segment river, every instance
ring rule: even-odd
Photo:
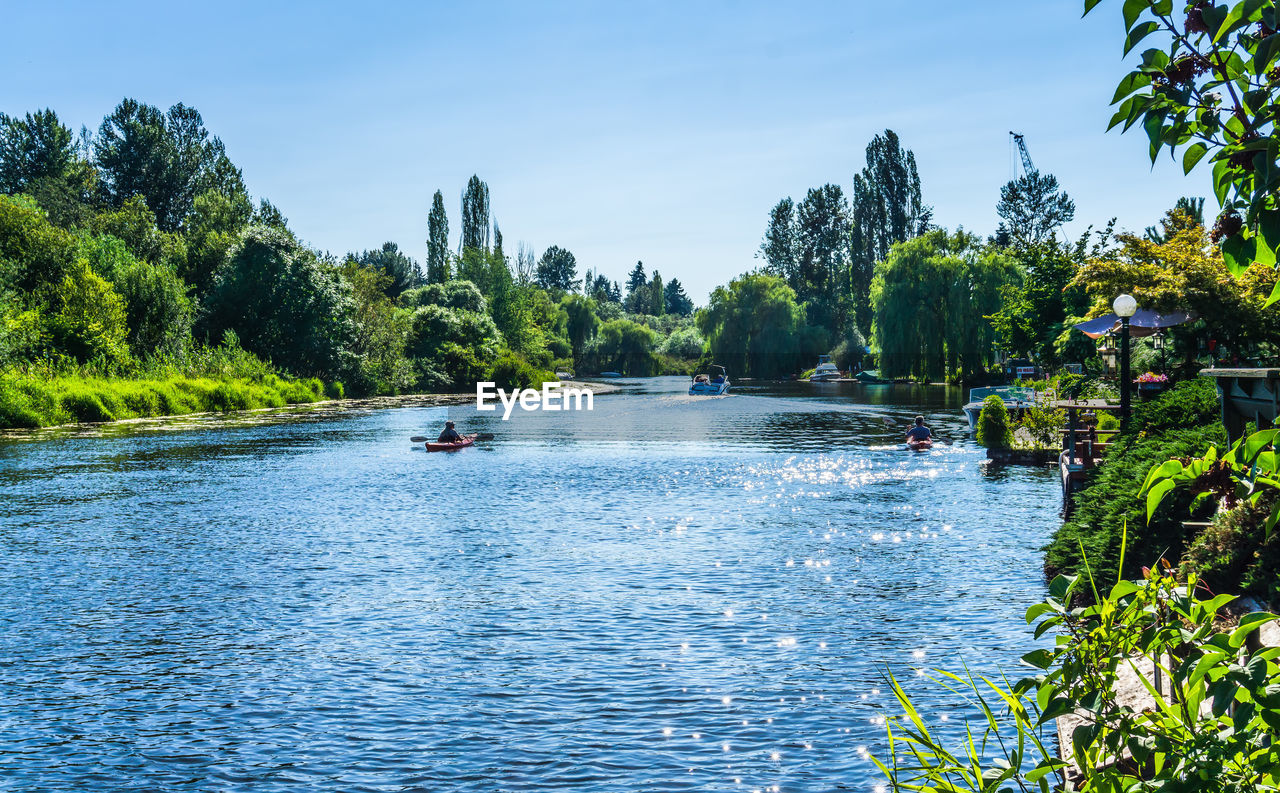
[[[920,667],[1016,672],[1016,658],[1035,646],[1021,614],[1043,594],[1040,549],[1057,523],[1058,492],[1052,471],[989,468],[967,432],[957,388],[794,384],[738,388],[727,398],[687,397],[682,378],[653,378],[596,398],[591,413],[477,414],[471,407],[328,411],[264,420],[191,420],[0,439],[0,788],[17,790],[456,791],[872,791],[881,780],[868,756],[886,749],[880,717],[894,711],[884,672],[903,678],[936,725],[958,725],[970,711],[917,675]],[[496,438],[455,454],[429,454],[411,447],[408,436],[436,432],[446,415]],[[950,443],[920,454],[904,451],[900,434],[917,411]]]

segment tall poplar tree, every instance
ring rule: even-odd
[[[437,190],[433,196],[432,205],[428,218],[428,248],[426,272],[426,280],[430,283],[442,283],[449,280],[448,249],[448,220],[441,191]]]
[[[839,185],[827,184],[811,189],[796,211],[796,243],[797,259],[794,289],[799,300],[807,304],[809,324],[835,332],[844,327],[847,311],[849,241],[850,237],[849,206]]]
[[[886,129],[883,135],[877,135],[866,147],[866,167],[853,178],[851,249],[852,266],[851,283],[856,320],[863,333],[869,333],[871,324],[870,287],[876,262],[884,260],[892,245],[923,234],[929,227],[933,211],[922,203],[921,185],[913,152],[902,147],[896,132]]]
[[[490,204],[489,189],[486,183],[480,180],[477,175],[472,175],[462,197],[462,208],[460,252],[470,248],[487,251],[490,241]]]

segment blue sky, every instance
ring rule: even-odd
[[[1185,176],[1166,157],[1152,170],[1141,131],[1105,133],[1111,94],[1122,73],[1120,3],[1109,0],[1083,20],[1080,0],[877,3],[855,2],[538,3],[13,3],[2,10],[12,30],[0,52],[0,111],[13,113],[52,106],[69,126],[96,125],[126,95],[165,108],[179,100],[197,108],[243,172],[253,195],[272,199],[308,243],[338,253],[393,241],[422,260],[430,196],[442,189],[456,245],[461,190],[473,172],[488,182],[507,247],[560,245],[574,251],[580,264],[620,280],[638,259],[683,282],[698,303],[717,285],[752,267],[769,208],[779,199],[830,181],[849,189],[871,137],[888,126],[916,153],[925,197],[940,224],[991,233],[1000,186],[1012,176],[1008,130],[1024,132],[1037,167],[1055,173],[1078,205],[1073,234],[1118,216],[1120,227],[1141,231],[1181,195],[1208,195],[1208,170]]]

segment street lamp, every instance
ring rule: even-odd
[[[1121,319],[1121,430],[1126,431],[1130,412],[1131,375],[1130,371],[1129,328],[1130,319],[1135,313],[1137,309],[1137,302],[1133,297],[1127,294],[1120,294],[1113,302],[1113,311]]]

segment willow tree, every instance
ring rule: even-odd
[[[772,377],[793,374],[824,349],[824,332],[807,324],[803,307],[797,302],[795,292],[779,277],[766,274],[746,274],[715,290],[707,307],[696,313],[696,325],[706,339],[714,359],[735,374],[756,377]]]
[[[874,331],[882,375],[936,381],[955,374],[962,379],[980,373],[993,362],[996,337],[988,316],[1000,309],[1002,289],[1019,281],[1019,270],[1014,260],[997,250],[982,247],[978,238],[962,231],[951,234],[938,228],[912,240],[893,245],[885,261],[878,263],[871,287],[871,301],[875,312]]]

